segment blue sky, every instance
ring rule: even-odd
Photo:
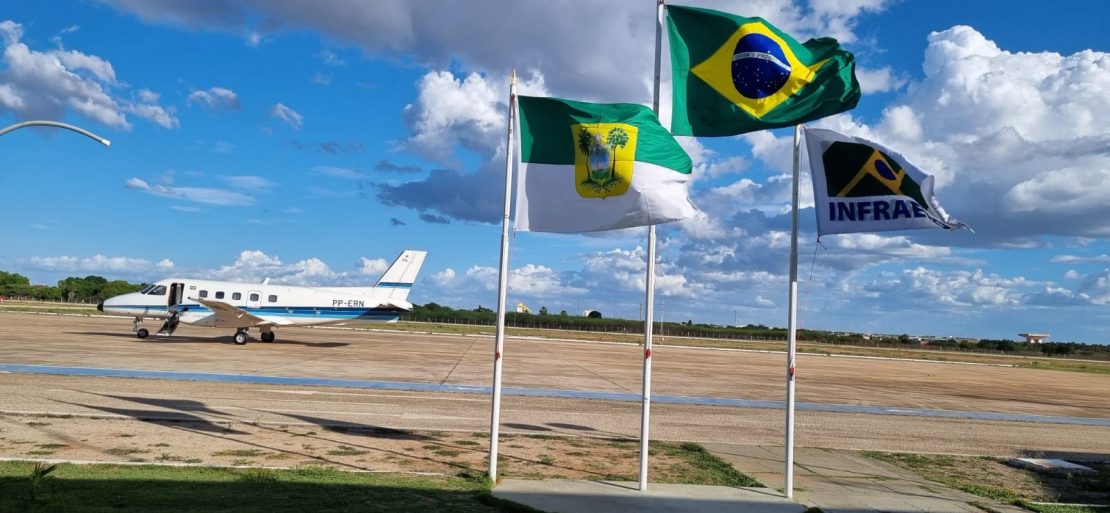
[[[470,308],[495,304],[508,72],[519,69],[522,93],[599,101],[650,103],[654,2],[407,2],[214,0],[202,2],[115,0],[71,2],[48,0],[7,5],[0,26],[5,51],[0,67],[0,123],[49,118],[78,124],[114,141],[109,150],[69,132],[23,129],[1,138],[0,269],[23,273],[39,284],[87,273],[139,282],[175,275],[324,285],[370,283],[403,248],[427,249],[430,254],[412,300]],[[974,227],[976,233],[928,231],[826,236],[816,253],[812,207],[801,212],[801,327],[849,331],[1011,338],[1024,331],[1050,332],[1054,339],[1110,343],[1110,201],[1110,41],[1098,21],[1110,18],[1110,6],[1091,0],[1051,9],[1030,1],[762,1],[690,2],[747,16],[762,16],[797,38],[832,35],[855,54],[864,95],[857,109],[813,124],[883,142],[937,177],[939,198],[949,212]],[[704,216],[660,227],[658,294],[665,320],[785,325],[790,130],[726,138],[680,140],[696,163],[691,197]],[[591,235],[516,234],[513,241],[510,304],[636,318],[643,300],[643,229]],[[669,70],[664,69],[663,119],[669,116]],[[812,203],[808,174],[802,184],[803,202]]]

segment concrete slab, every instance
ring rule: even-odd
[[[869,512],[905,513],[916,512],[945,513],[982,513],[982,509],[972,504],[987,504],[994,512],[1024,512],[1022,508],[994,503],[987,499],[946,487],[942,484],[926,480],[910,472],[852,451],[836,450],[803,447],[795,449],[794,499],[806,506],[819,508],[825,513],[852,513]],[[784,485],[783,447],[752,446],[728,444],[705,444],[706,449],[723,458],[740,471],[755,478],[765,485],[781,491]]]
[[[776,491],[764,488],[736,488],[720,486],[705,486],[650,483],[647,491],[638,491],[636,482],[617,482],[570,480],[527,480],[505,479],[494,488],[492,495],[552,513],[606,513],[631,512],[706,513],[710,512],[763,513],[802,513],[805,507],[784,498]]]
[[[1040,458],[1013,458],[1007,461],[1012,466],[1030,469],[1042,472],[1059,473],[1088,473],[1092,474],[1097,472],[1092,468],[1060,459]]]

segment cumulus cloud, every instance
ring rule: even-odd
[[[198,105],[213,110],[238,110],[240,106],[238,95],[233,91],[229,89],[221,87],[213,87],[206,90],[196,90],[190,93],[187,99],[188,105]]]
[[[130,130],[133,126],[128,118],[129,114],[152,122],[165,128],[175,128],[180,125],[173,108],[160,105],[156,94],[146,90],[136,91],[133,98],[118,96],[113,91],[126,90],[127,86],[119,81],[110,62],[100,57],[73,50],[60,49],[41,51],[33,49],[22,41],[24,30],[21,24],[7,20],[0,22],[0,36],[3,40],[3,66],[0,70],[0,113],[10,113],[19,119],[62,119],[69,112],[74,112],[87,119],[112,128]]]
[[[603,101],[649,102],[651,92],[652,40],[655,26],[654,5],[645,7],[634,2],[578,2],[571,8],[560,2],[504,2],[488,0],[454,3],[424,1],[386,0],[375,2],[373,11],[364,9],[361,3],[351,0],[306,4],[302,2],[258,0],[202,2],[146,2],[135,0],[101,0],[106,3],[148,21],[241,34],[315,29],[336,40],[347,42],[372,55],[401,56],[439,69],[457,65],[465,69],[483,70],[504,77],[514,68],[560,70],[550,77],[552,88],[574,97]],[[860,14],[884,9],[887,0],[822,0],[811,2],[808,9],[784,0],[719,0],[700,3],[708,7],[737,13],[759,13],[779,28],[803,40],[816,35],[835,37],[846,43],[856,40],[855,25]],[[490,20],[508,20],[475,38],[474,27],[486,26]],[[573,37],[584,33],[591,37]]]
[[[890,92],[899,90],[908,83],[908,78],[898,73],[888,66],[872,69],[857,66],[856,72],[856,76],[863,94]]]
[[[303,126],[303,116],[291,108],[279,102],[270,108],[270,115],[275,118],[285,123],[293,129],[298,130]]]
[[[174,269],[174,263],[168,259],[163,259],[157,262],[152,262],[146,259],[119,256],[111,257],[98,254],[88,257],[61,256],[53,257],[42,257],[36,256],[28,259],[28,268],[63,273],[90,273],[126,277],[144,276],[148,277],[155,272],[167,272]]]
[[[270,255],[260,250],[243,250],[233,263],[213,269],[198,269],[188,273],[199,278],[214,279],[243,282],[259,282],[269,277],[272,283],[277,283],[302,286],[370,286],[389,266],[385,259],[360,257],[351,271],[335,271],[320,258],[312,257],[291,263],[284,263],[277,255]]]

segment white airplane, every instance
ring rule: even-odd
[[[396,322],[402,313],[413,309],[407,298],[426,255],[426,251],[406,250],[393,263],[373,287],[309,287],[270,285],[268,279],[260,284],[172,278],[149,285],[140,291],[112,297],[98,304],[97,309],[107,314],[134,317],[133,330],[139,338],[146,338],[150,333],[142,324],[144,318],[166,319],[157,335],[170,336],[180,323],[209,327],[236,328],[233,341],[239,345],[247,343],[249,328],[259,328],[261,341],[271,342],[275,339],[274,328],[280,326],[301,326],[339,324],[351,321]]]

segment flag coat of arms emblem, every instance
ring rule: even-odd
[[[923,172],[898,153],[865,139],[845,135],[829,130],[804,128],[805,140],[811,166],[819,235],[928,228],[954,229],[967,226],[951,216],[942,208],[934,194],[934,177]]]
[[[673,76],[673,102],[672,131],[675,135],[724,136],[795,125],[855,108],[860,96],[860,89],[854,74],[854,56],[841,48],[833,38],[813,39],[802,45],[760,18],[746,18],[707,9],[676,6],[667,6]]]
[[[518,230],[568,233],[608,230],[676,221],[693,215],[696,210],[689,200],[686,185],[693,167],[690,158],[649,108],[634,104],[597,104],[550,98],[518,96],[520,162],[517,184],[515,225]]]

